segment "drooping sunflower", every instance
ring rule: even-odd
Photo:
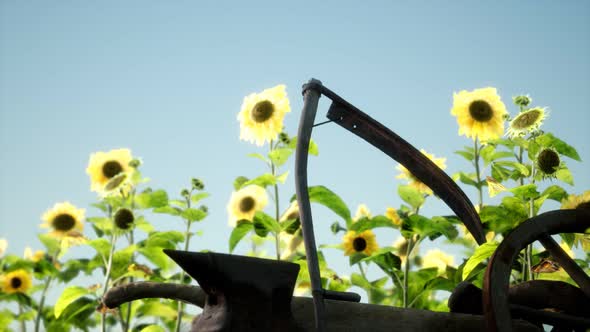
[[[536,163],[537,169],[541,172],[544,177],[551,177],[555,175],[561,164],[561,160],[559,155],[555,149],[551,148],[544,148],[537,154],[536,159]]]
[[[41,225],[42,228],[47,228],[51,229],[50,235],[62,239],[74,234],[81,234],[84,226],[82,221],[83,221],[85,214],[85,209],[75,207],[74,205],[67,201],[65,202],[57,203],[42,215],[42,220],[44,221]]]
[[[372,214],[367,205],[363,204],[359,204],[356,211],[355,215],[352,220],[355,221],[357,221],[363,218],[371,218],[372,216]]]
[[[31,288],[32,284],[32,279],[30,274],[26,270],[20,269],[8,273],[2,276],[0,284],[3,292],[8,294],[19,293],[25,293]]]
[[[354,231],[348,231],[343,238],[344,255],[349,256],[355,253],[363,253],[369,256],[378,249],[378,243],[377,245],[375,234],[370,230],[365,230],[364,232],[358,233]]]
[[[386,209],[385,216],[396,226],[401,226],[402,222],[402,220],[398,213],[396,209],[391,207],[389,207]]]
[[[131,229],[132,228],[135,217],[133,213],[130,209],[125,208],[122,208],[118,209],[113,218],[116,228],[121,231],[127,231]]]
[[[260,93],[254,93],[249,95],[244,98],[240,111],[237,117],[240,123],[240,139],[250,142],[255,142],[257,146],[262,146],[265,142],[269,142],[276,139],[283,128],[283,120],[286,113],[290,112],[290,105],[284,85],[279,85],[265,90]]]
[[[426,268],[431,267],[437,267],[439,273],[444,272],[447,266],[454,266],[454,257],[445,253],[438,249],[433,249],[428,251],[424,256],[422,262],[422,266]]]
[[[42,250],[36,250],[34,253],[33,251],[30,247],[26,247],[24,251],[23,257],[26,259],[36,263],[42,260],[45,256],[45,252]]]
[[[227,206],[227,210],[229,215],[229,223],[233,228],[239,220],[252,220],[256,212],[264,209],[268,202],[268,197],[264,188],[256,185],[250,185],[232,193],[230,200]]]
[[[120,188],[129,178],[129,174],[132,169],[129,163],[133,160],[130,149],[116,149],[105,152],[98,152],[91,154],[86,172],[90,177],[91,183],[91,190],[103,194],[108,193]]]
[[[510,121],[507,132],[507,135],[512,138],[524,135],[538,129],[546,118],[547,116],[547,111],[543,108],[539,107],[535,107],[524,111],[520,113]]]
[[[409,181],[408,184],[413,187],[423,194],[428,195],[432,195],[433,193],[431,189],[426,185],[416,178],[407,168],[400,164],[396,168],[401,172],[396,178],[402,179],[406,179]],[[423,154],[437,165],[442,170],[446,169],[446,158],[437,158],[432,154],[426,152],[425,150],[421,149],[421,153]]]
[[[590,210],[590,189],[582,194],[578,195],[573,194],[569,195],[566,199],[562,200],[561,205],[561,209],[586,209]]]
[[[502,136],[504,129],[504,118],[507,113],[505,104],[502,101],[495,88],[489,87],[486,88],[476,89],[470,92],[465,90],[453,94],[453,106],[451,110],[451,114],[457,117],[457,121],[459,126],[459,135],[464,135],[473,139],[479,138],[480,141],[484,142]]]

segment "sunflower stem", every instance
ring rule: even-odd
[[[42,292],[38,309],[35,321],[34,330],[35,332],[39,332],[40,323],[44,306],[47,291],[51,282],[53,278],[52,276],[49,276],[46,280],[44,288]]]
[[[403,291],[403,307],[406,308],[408,307],[408,295],[409,281],[410,259],[410,255],[413,243],[412,236],[406,241],[408,242],[406,250],[406,260],[404,266],[404,270]]]
[[[275,213],[275,219],[278,223],[280,216],[279,197],[279,193],[278,186],[275,181],[274,188]],[[278,260],[280,260],[280,231],[278,231],[274,234],[275,236],[276,258]],[[276,174],[277,168],[271,159],[271,173],[275,178]],[[276,146],[273,146],[273,142],[271,139],[270,144],[270,151],[272,152]]]
[[[180,331],[182,321],[182,317],[184,313],[184,304],[182,301],[178,301],[177,310],[177,318],[175,330],[176,332]],[[190,229],[191,223],[189,219],[186,219],[186,227],[185,236],[184,251],[188,251],[190,240]],[[191,189],[189,193],[188,197],[185,198],[187,204],[187,208],[191,208],[191,198],[193,189]],[[180,276],[180,284],[184,284],[185,271],[182,269]]]
[[[25,320],[20,320],[20,328],[21,332],[26,332],[26,325]],[[22,305],[19,302],[18,307],[19,316],[21,316],[23,313]]]
[[[108,284],[109,282],[112,265],[115,248],[116,236],[114,230],[111,235],[111,241],[110,239],[111,246],[107,265],[106,269],[104,282],[102,296],[104,297],[108,289]],[[102,312],[101,327],[102,332],[106,332],[106,312]],[[110,212],[112,211],[109,208],[109,217],[112,217]]]
[[[476,173],[477,185],[479,202],[478,204],[480,212],[483,207],[483,191],[481,185],[481,176],[479,163],[480,155],[480,146],[478,138],[476,137],[474,141],[474,162]]]

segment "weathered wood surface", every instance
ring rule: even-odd
[[[369,331],[380,332],[411,331],[422,332],[426,331],[459,332],[478,332],[485,331],[484,316],[464,314],[436,312],[414,309],[407,309],[369,304],[325,300],[327,331]],[[149,297],[167,298],[188,301],[187,294],[191,294],[189,302],[203,308],[206,300],[206,293],[199,286],[179,285],[169,285],[150,282],[138,282],[112,288],[107,293],[102,301],[111,308],[126,302],[142,298]],[[306,297],[292,297],[291,308],[295,323],[302,331],[315,331],[313,299]],[[519,320],[513,320],[513,331],[522,332],[536,332],[542,330],[525,321]]]

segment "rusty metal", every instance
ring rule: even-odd
[[[259,258],[213,253],[201,253],[171,250],[164,250],[178,265],[197,281],[207,295],[203,312],[193,324],[193,331],[242,331],[246,332],[255,331],[300,331],[293,318],[291,311],[291,299],[300,266],[293,263]]]
[[[509,283],[511,268],[521,250],[534,241],[541,238],[546,240],[548,236],[559,233],[584,233],[590,226],[590,211],[578,209],[545,212],[524,222],[507,235],[498,247],[490,260],[484,277],[483,300],[484,311],[489,331],[496,331],[505,332],[512,331],[511,324],[511,317],[509,301]],[[555,324],[559,327],[572,328],[590,328],[590,319],[586,317],[572,317],[558,313],[548,314],[528,307],[520,308],[521,314],[525,313],[535,321],[550,324]],[[576,275],[576,279],[583,280],[589,278],[582,270],[583,275]],[[540,296],[552,297],[552,294],[536,294]],[[571,260],[571,258],[561,257],[562,261]],[[567,272],[579,273],[575,269],[571,269]],[[543,320],[549,315],[551,319],[543,322]]]
[[[311,209],[308,193],[307,166],[309,145],[320,96],[324,95],[332,101],[327,116],[329,120],[337,123],[360,137],[403,165],[421,181],[430,187],[457,215],[459,219],[463,222],[478,244],[483,244],[485,240],[482,224],[473,205],[465,194],[453,180],[436,165],[410,144],[399,136],[324,86],[319,80],[311,79],[303,88],[304,104],[299,125],[295,169],[295,183],[305,246],[315,308],[315,315],[317,331],[324,331],[326,327],[324,316],[325,309],[323,301],[328,295],[321,285],[321,278],[317,256]],[[340,298],[351,299],[353,295],[341,295]]]

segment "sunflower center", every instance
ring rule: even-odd
[[[114,219],[115,225],[119,228],[123,230],[126,230],[130,228],[134,220],[134,216],[132,212],[130,210],[126,209],[119,209],[115,215]]]
[[[539,153],[537,163],[540,170],[544,173],[549,175],[555,173],[560,163],[560,159],[558,154],[554,151],[549,149],[545,149]]]
[[[72,230],[76,222],[75,218],[69,214],[61,214],[56,216],[53,220],[52,224],[56,231],[68,231]]]
[[[469,110],[471,117],[477,121],[482,122],[486,122],[493,118],[493,112],[492,108],[488,102],[481,100],[474,100],[469,106]]]
[[[358,237],[353,240],[353,247],[355,251],[360,252],[364,251],[366,249],[367,245],[367,243],[365,239],[361,237]]]
[[[14,289],[19,289],[22,284],[22,283],[21,279],[17,277],[14,277],[10,280],[11,286]]]
[[[244,213],[251,211],[254,207],[255,205],[255,201],[253,197],[248,196],[246,197],[245,197],[240,201],[239,206],[240,211]]]
[[[103,164],[102,171],[104,176],[110,179],[118,174],[123,171],[123,167],[122,166],[119,162],[112,160]]]
[[[537,110],[531,110],[524,113],[522,113],[513,120],[512,126],[516,129],[525,129],[535,124],[541,115],[541,111]]]
[[[274,106],[270,101],[266,100],[262,101],[261,101],[254,105],[251,114],[253,120],[258,123],[263,123],[272,117],[272,116],[274,112]]]

